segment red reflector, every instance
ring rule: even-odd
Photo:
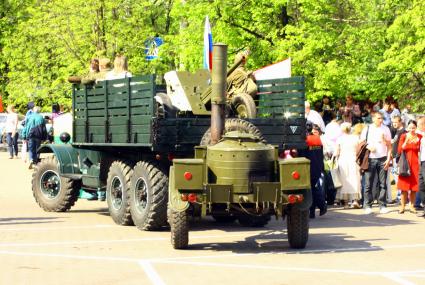
[[[189,181],[190,180],[192,179],[192,174],[189,172],[185,172],[184,174],[184,178]]]
[[[288,195],[288,202],[289,204],[293,204],[297,202],[297,195],[293,195],[292,194]]]
[[[171,153],[169,153],[168,156],[168,160],[171,161],[175,158],[173,154]]]
[[[188,195],[186,194],[181,194],[181,200],[184,201],[188,201]]]
[[[193,203],[194,202],[198,201],[197,200],[197,195],[192,193],[188,195],[188,201]]]
[[[301,203],[304,199],[303,195],[297,195],[298,202]]]
[[[293,179],[298,180],[300,178],[300,174],[296,171],[293,171],[292,174]]]
[[[279,158],[284,159],[285,157],[285,152],[283,151],[279,153]]]

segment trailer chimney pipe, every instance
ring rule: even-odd
[[[227,45],[220,43],[216,43],[213,47],[212,72],[212,82],[211,115],[211,145],[215,145],[221,138],[224,130],[225,115],[226,93],[227,63]]]

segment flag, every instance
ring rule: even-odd
[[[213,41],[212,36],[211,29],[208,16],[207,15],[205,19],[204,36],[204,59],[203,64],[204,62],[204,68],[210,70],[211,72],[212,66],[212,49]]]
[[[0,112],[4,112],[4,109],[2,99],[2,95],[0,95]]]

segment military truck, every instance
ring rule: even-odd
[[[32,178],[32,189],[36,202],[46,211],[67,211],[76,203],[80,188],[90,192],[105,191],[109,212],[115,223],[122,225],[134,224],[141,230],[157,230],[167,225],[167,208],[169,197],[169,175],[178,176],[180,167],[176,165],[170,168],[175,160],[196,157],[202,161],[202,153],[208,153],[208,148],[196,146],[209,144],[211,117],[207,115],[197,115],[189,111],[177,111],[169,104],[164,104],[168,99],[165,86],[157,85],[155,75],[145,75],[122,79],[105,81],[92,85],[72,84],[72,143],[69,143],[70,135],[64,132],[60,137],[66,144],[45,144],[38,150],[45,158],[36,166]],[[304,80],[300,77],[257,82],[259,89],[258,118],[246,120],[228,117],[224,125],[225,131],[235,131],[246,133],[247,137],[235,140],[251,141],[268,149],[257,157],[259,161],[266,160],[263,164],[278,170],[280,165],[301,165],[307,167],[306,161],[294,159],[291,163],[282,164],[276,158],[285,151],[303,146],[305,141],[304,96]],[[276,178],[277,172],[253,168],[249,177],[249,183],[256,183],[269,180],[273,176],[267,189],[277,189]],[[306,180],[303,173],[299,181],[290,181],[298,203],[302,194],[306,202],[309,198],[308,184],[302,184],[303,192],[298,191],[298,182]],[[239,222],[248,225],[265,225],[269,216],[252,221],[251,216],[239,217]],[[218,220],[228,219],[227,206],[220,212],[212,216]],[[282,202],[286,197],[279,188],[275,198]],[[261,189],[255,194],[268,197],[272,194],[264,192],[262,186],[258,184]],[[215,204],[216,200],[211,200],[213,209],[218,209],[228,204]],[[258,207],[266,208],[263,200],[258,200]],[[251,201],[252,194],[246,192],[247,202]],[[228,188],[224,187],[216,193],[226,193]],[[191,86],[204,86],[206,82],[200,82]],[[172,176],[173,190],[178,184]],[[200,177],[193,175],[193,182]],[[238,189],[242,190],[245,186],[241,185]],[[286,171],[278,175],[287,175]],[[171,197],[176,197],[174,190]],[[188,191],[182,188],[177,191]]]

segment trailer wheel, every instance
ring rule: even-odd
[[[167,224],[168,183],[168,177],[165,172],[161,170],[157,163],[151,162],[141,161],[136,164],[133,170],[133,174],[131,178],[130,187],[130,211],[134,223],[140,230],[157,230]]]
[[[241,93],[234,96],[231,101],[231,104],[233,108],[235,115],[239,118],[256,118],[257,110],[256,112],[256,107],[255,103],[251,95],[245,93]]]
[[[258,127],[251,123],[242,119],[234,118],[230,118],[232,119],[226,119],[225,123],[224,132],[237,131],[238,131],[254,135],[258,137],[262,142],[266,143],[266,141]],[[200,142],[200,145],[206,146],[211,144],[211,129],[209,128],[204,134]]]
[[[266,225],[271,220],[270,215],[261,215],[257,216],[251,215],[246,214],[238,217],[238,221],[242,226],[249,227],[262,227]]]
[[[296,207],[290,207],[288,212],[287,219],[287,231],[289,244],[291,248],[300,249],[305,248],[308,240],[309,230],[309,220],[308,216],[309,210],[301,210]]]
[[[171,209],[168,211],[169,215],[168,219],[170,224],[171,230],[171,243],[174,249],[183,249],[188,247],[189,240],[188,215],[186,211],[179,212]]]
[[[129,165],[121,161],[114,161],[111,165],[109,169],[107,181],[106,198],[108,204],[108,208],[110,215],[116,224],[123,225],[131,225],[133,224],[130,213],[129,196],[130,183],[130,179],[132,174],[132,170]]]
[[[81,185],[80,181],[62,177],[59,174],[58,163],[55,157],[51,156],[44,159],[36,165],[32,177],[32,190],[35,200],[42,209],[48,212],[63,212],[69,210],[75,203],[78,199],[79,190]]]

